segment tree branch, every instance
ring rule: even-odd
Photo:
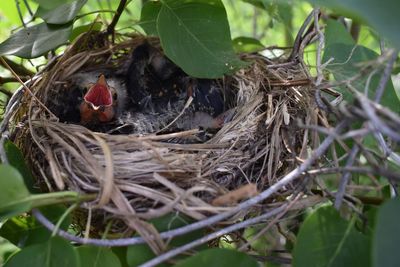
[[[20,76],[33,76],[34,74],[35,73],[31,71],[23,66],[23,65],[16,63],[13,61],[3,56],[4,61]],[[7,66],[1,61],[0,60],[0,65],[4,67],[5,68],[7,68]]]
[[[0,85],[8,83],[16,82],[20,82],[19,81],[17,78],[13,77],[1,77],[0,75]],[[24,82],[30,79],[30,77],[21,77],[20,75],[20,80],[22,80]]]
[[[107,32],[108,34],[112,34],[114,40],[114,35],[115,27],[126,5],[127,1],[128,0],[121,0],[116,12],[114,15],[114,16],[111,23],[110,24],[107,28]]]

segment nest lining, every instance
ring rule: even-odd
[[[295,168],[298,160],[306,158],[310,137],[307,129],[300,129],[295,125],[298,120],[306,124],[316,124],[318,120],[312,96],[312,88],[306,83],[297,81],[308,81],[308,71],[299,64],[284,65],[284,58],[268,59],[262,56],[253,54],[242,55],[244,59],[252,62],[251,66],[241,70],[231,77],[222,80],[235,92],[234,117],[228,122],[207,142],[195,144],[180,144],[165,142],[173,138],[191,137],[199,133],[198,129],[159,135],[152,134],[138,135],[118,135],[95,132],[83,126],[60,122],[51,112],[52,99],[56,99],[60,85],[73,74],[91,68],[100,68],[106,65],[121,66],[125,64],[132,48],[144,41],[142,35],[124,39],[114,46],[89,34],[85,34],[76,41],[55,64],[49,67],[31,88],[36,97],[26,96],[24,102],[13,120],[20,125],[15,129],[15,137],[30,162],[39,184],[47,191],[70,190],[82,193],[96,193],[98,197],[91,202],[83,203],[82,208],[94,209],[101,214],[120,219],[143,235],[151,231],[144,221],[162,216],[172,211],[178,211],[198,221],[231,208],[242,198],[220,205],[212,205],[213,200],[249,184],[254,184],[259,191],[273,184],[282,176]],[[294,185],[288,185],[281,193],[288,196],[293,189]],[[254,210],[241,211],[236,217],[242,217]],[[152,45],[159,46],[158,39],[147,39]],[[226,223],[234,222],[236,218],[229,218]]]

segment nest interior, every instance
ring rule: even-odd
[[[307,148],[318,138],[315,134],[297,126],[299,121],[305,124],[316,124],[318,119],[308,72],[303,64],[288,64],[284,53],[271,59],[256,53],[241,55],[242,59],[251,63],[248,67],[220,80],[222,90],[228,86],[234,93],[234,102],[229,105],[234,110],[233,117],[207,141],[194,144],[183,144],[167,142],[171,138],[185,137],[198,134],[199,129],[163,134],[110,134],[93,131],[81,125],[61,122],[53,113],[52,100],[57,99],[62,85],[71,75],[89,68],[100,68],[106,65],[119,66],[126,64],[132,50],[144,40],[144,36],[122,37],[115,45],[98,35],[86,34],[77,39],[62,56],[51,63],[30,88],[34,95],[26,95],[20,109],[14,117],[15,126],[14,137],[28,159],[42,189],[48,191],[70,190],[85,194],[95,194],[95,198],[80,205],[84,209],[92,209],[103,218],[116,218],[142,235],[146,235],[146,221],[159,217],[174,211],[199,220],[230,209],[242,200],[253,196],[274,183],[297,166],[307,155]],[[258,210],[260,206],[243,211],[225,221],[232,224],[237,218]],[[275,198],[290,195],[296,185],[289,184]],[[150,38],[151,44],[159,47],[159,40]],[[274,198],[267,201],[274,202]]]

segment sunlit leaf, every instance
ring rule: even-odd
[[[6,218],[26,211],[30,209],[31,203],[28,198],[30,194],[26,187],[23,179],[20,173],[16,169],[9,165],[0,164],[0,186],[1,190],[0,195],[0,218]]]
[[[110,249],[101,247],[89,246],[83,245],[85,246],[80,246],[76,248],[77,253],[78,252],[80,260],[80,266],[89,267],[120,267],[121,264],[117,256]]]
[[[372,257],[373,267],[379,267],[383,266],[388,267],[395,267],[399,266],[400,260],[400,254],[398,249],[398,245],[400,241],[400,199],[398,198],[389,201],[382,205],[379,210],[377,216],[375,231],[373,236]]]
[[[238,37],[232,40],[235,52],[239,53],[242,52],[247,52],[249,53],[263,50],[265,47],[260,41],[254,38],[246,37]]]
[[[35,15],[36,16],[41,18],[48,23],[53,24],[64,24],[69,22],[73,20],[76,16],[80,10],[87,1],[88,0],[78,0],[68,3],[64,3],[56,7],[51,8],[47,5],[40,5]]]
[[[73,26],[68,24],[66,25],[54,26],[42,23],[31,27],[24,28],[13,34],[6,40],[0,44],[0,55],[14,55],[25,58],[34,58],[39,56],[66,43],[67,42]]]
[[[4,267],[19,267],[23,266],[36,267],[79,267],[79,260],[78,253],[74,249],[72,245],[67,241],[58,237],[53,237],[48,241],[43,243],[37,244],[24,248],[13,256],[8,260]]]
[[[76,39],[79,35],[85,32],[91,31],[96,32],[100,31],[103,25],[103,24],[99,22],[96,22],[92,23],[75,27],[74,28],[69,38],[69,39],[71,42]]]
[[[228,73],[232,73],[239,68],[245,65],[235,54],[232,45],[229,26],[226,13],[223,5],[220,0],[201,1],[200,0],[194,1],[164,0],[157,20],[157,27],[162,46],[167,56],[184,70],[187,74],[201,78],[216,78]]]
[[[297,241],[293,253],[293,267],[314,267],[341,266],[364,267],[370,265],[370,259],[368,256],[370,252],[370,242],[369,238],[356,231],[353,224],[342,219],[336,210],[332,206],[320,208],[308,217],[301,226],[297,237]]]
[[[203,266],[212,267],[228,266],[233,267],[255,267],[259,266],[256,260],[244,253],[235,250],[216,248],[202,251],[191,257],[182,261],[175,265],[177,267],[205,267]]]

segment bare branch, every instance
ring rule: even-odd
[[[351,174],[350,172],[344,172],[342,176],[336,196],[334,204],[335,209],[339,209],[342,203],[345,192],[346,187],[349,181]],[[348,167],[352,166],[357,155],[359,151],[359,147],[356,145],[354,145],[348,157],[348,159],[345,166]]]
[[[13,61],[5,57],[3,57],[4,60],[8,65],[10,67],[20,76],[28,76],[30,77],[34,75],[34,72],[33,72],[26,68],[21,64],[16,63]],[[4,67],[5,68],[7,68],[7,66],[1,61],[0,60],[0,65]]]
[[[377,88],[376,89],[375,97],[375,101],[379,103],[381,99],[385,89],[388,81],[390,78],[394,63],[396,61],[397,57],[398,51],[392,51],[392,53],[386,65],[380,80]]]
[[[117,9],[116,13],[115,13],[111,23],[110,24],[107,28],[107,32],[108,34],[112,34],[112,35],[114,39],[114,35],[115,27],[122,13],[123,12],[127,2],[127,0],[121,0]]]

